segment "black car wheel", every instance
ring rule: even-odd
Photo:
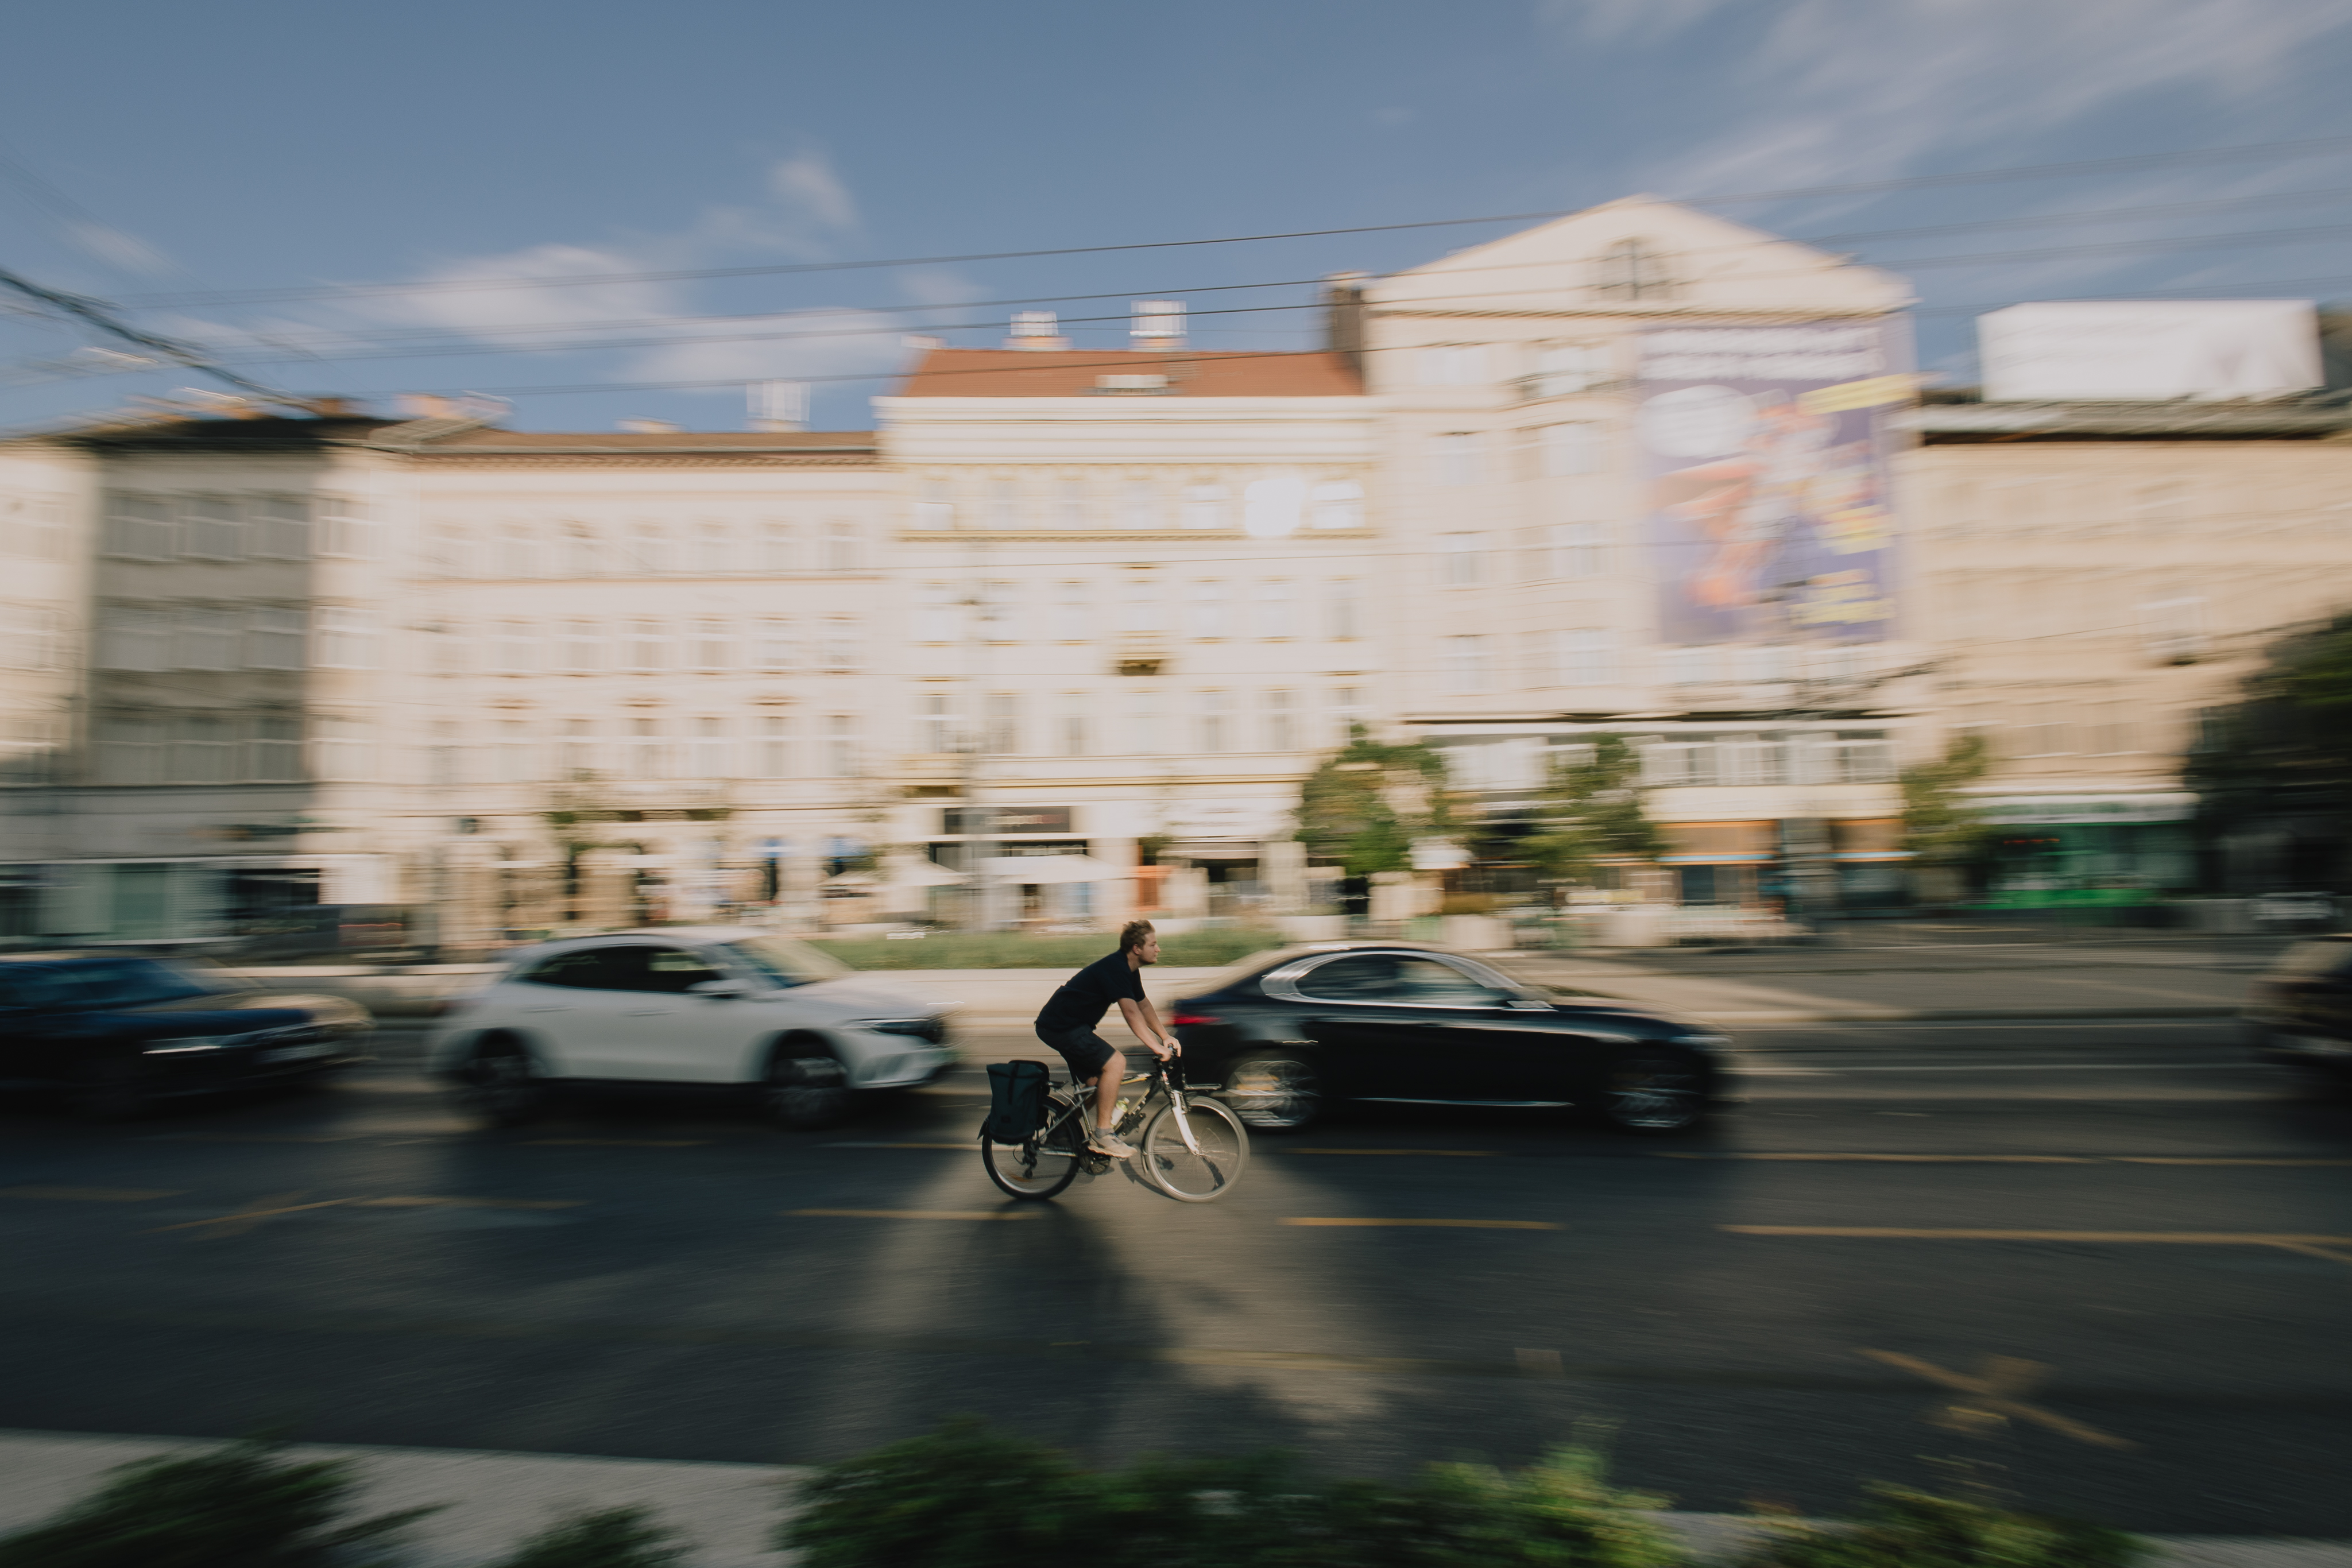
[[[1609,1067],[1596,1110],[1605,1122],[1623,1131],[1648,1135],[1671,1134],[1687,1130],[1704,1121],[1708,1110],[1708,1073],[1703,1061],[1687,1052],[1665,1048],[1643,1048],[1621,1056]]]
[[[458,1093],[468,1107],[496,1126],[513,1126],[527,1123],[545,1110],[551,1089],[525,1046],[512,1038],[499,1035],[478,1044],[464,1070]]]
[[[68,1092],[70,1103],[79,1113],[96,1121],[121,1122],[137,1119],[152,1110],[156,1100],[152,1075],[137,1056],[121,1053],[99,1056],[79,1065],[73,1073]]]
[[[1324,1104],[1319,1075],[1310,1063],[1279,1051],[1247,1053],[1234,1060],[1227,1069],[1222,1098],[1251,1129],[1272,1132],[1297,1130],[1307,1126],[1320,1115]]]
[[[787,1041],[780,1048],[764,1085],[763,1095],[770,1114],[782,1126],[796,1130],[812,1130],[835,1125],[847,1117],[854,1097],[844,1065],[820,1042],[812,1040]]]

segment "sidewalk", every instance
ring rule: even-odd
[[[414,1530],[415,1568],[475,1568],[496,1560],[563,1512],[640,1503],[658,1509],[665,1522],[690,1535],[695,1544],[684,1568],[787,1568],[792,1559],[767,1547],[767,1537],[805,1469],[739,1463],[651,1461],[570,1456],[390,1448],[297,1446],[298,1457],[356,1458],[369,1482],[360,1505],[366,1513],[435,1503],[451,1505]],[[45,1518],[86,1492],[113,1466],[163,1453],[200,1449],[211,1445],[186,1439],[87,1436],[0,1431],[0,1531],[10,1531]],[[2229,1537],[2160,1537],[2149,1568],[2352,1568],[2352,1543]],[[1742,1517],[1679,1512],[1661,1516],[1703,1563],[1728,1562],[1751,1528]]]

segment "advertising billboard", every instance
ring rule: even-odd
[[[1770,323],[1663,323],[1644,330],[1640,340],[1637,434],[1645,491],[1646,546],[1660,591],[1658,641],[1670,645],[1729,643],[1876,642],[1894,636],[1895,534],[1888,507],[1889,412],[1910,402],[1915,392],[1907,318]]]

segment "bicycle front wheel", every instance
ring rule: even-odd
[[[1073,1151],[1050,1145],[1042,1138],[1021,1144],[1001,1144],[982,1135],[981,1145],[982,1157],[992,1181],[1007,1195],[1020,1199],[1045,1199],[1054,1197],[1070,1185],[1079,1172],[1079,1160]]]
[[[1203,1097],[1188,1099],[1185,1115],[1194,1146],[1188,1146],[1173,1104],[1163,1105],[1145,1127],[1139,1156],[1145,1176],[1166,1195],[1181,1202],[1208,1202],[1226,1195],[1248,1162],[1249,1136],[1238,1115],[1219,1101]]]

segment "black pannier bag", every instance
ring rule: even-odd
[[[1019,1060],[988,1064],[992,1107],[981,1134],[995,1143],[1011,1145],[1023,1143],[1034,1136],[1046,1120],[1049,1081],[1046,1067],[1038,1061]]]

